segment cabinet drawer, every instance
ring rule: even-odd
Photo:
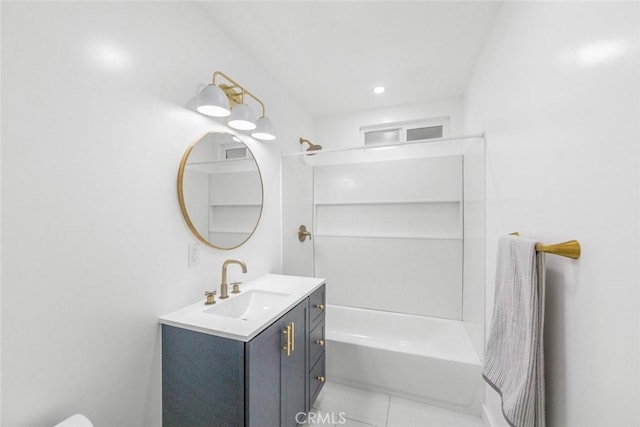
[[[313,366],[318,359],[320,355],[324,353],[325,345],[325,323],[323,319],[310,333],[309,346],[310,344],[309,359],[310,363],[309,366]]]
[[[325,285],[323,285],[318,289],[314,293],[310,295],[310,312],[311,328],[313,329],[324,317],[326,300],[325,302]]]
[[[324,384],[325,378],[325,356],[323,352],[321,356],[313,367],[310,372],[309,380],[310,384],[310,406],[314,403],[316,399]]]

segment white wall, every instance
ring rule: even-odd
[[[462,309],[464,325],[478,355],[482,360],[484,351],[485,303],[485,161],[485,140],[478,138],[465,152],[463,159],[463,193],[464,201],[463,216],[464,237],[463,254],[463,294]]]
[[[2,182],[2,150],[0,145],[0,425],[2,425],[2,350],[2,306],[2,249],[1,251],[2,243],[2,200],[1,196]],[[0,102],[0,135],[2,135],[2,102]],[[0,82],[2,81],[2,55],[0,49]],[[0,22],[2,22],[2,11],[3,7],[0,1]],[[0,83],[0,99],[2,99],[2,84]],[[0,31],[0,46],[2,46],[2,31]]]
[[[209,185],[210,177],[208,173],[202,171],[190,169],[186,166],[183,176],[183,195],[184,203],[188,210],[189,214],[189,218],[194,228],[204,237],[208,239],[209,229]]]
[[[315,122],[315,131],[316,139],[311,141],[328,149],[337,149],[361,145],[360,128],[385,123],[391,123],[434,118],[449,117],[450,136],[457,136],[461,135],[463,120],[463,104],[461,96],[417,104],[412,104],[358,112],[350,114],[344,114],[319,118]]]
[[[312,119],[221,32],[195,3],[2,3],[2,278],[2,423],[10,427],[51,425],[76,412],[86,413],[97,426],[157,426],[161,424],[160,343],[158,316],[203,298],[203,290],[219,287],[221,262],[228,258],[243,258],[250,269],[244,280],[281,269],[280,181],[279,152],[296,150],[299,135],[312,135]],[[265,206],[260,226],[249,243],[234,251],[218,251],[201,246],[201,266],[187,269],[187,246],[197,241],[181,218],[176,191],[177,169],[184,150],[203,133],[220,125],[183,107],[200,83],[208,82],[217,68],[237,79],[263,100],[280,133],[277,143],[248,142],[262,169],[265,187]],[[236,280],[240,271],[229,270]]]
[[[468,89],[465,131],[470,132],[487,131],[487,326],[492,313],[497,237],[513,231],[549,243],[578,238],[584,253],[578,261],[548,255],[545,342],[548,425],[567,427],[636,426],[640,419],[638,259],[639,73],[639,3],[522,2],[505,4],[480,57]],[[487,407],[494,418],[501,419],[497,395],[487,386]]]

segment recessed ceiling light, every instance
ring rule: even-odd
[[[373,88],[374,93],[379,94],[381,94],[385,92],[385,87],[381,86],[380,86]]]

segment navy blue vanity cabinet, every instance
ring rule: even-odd
[[[309,336],[310,304],[308,297],[248,342],[234,340],[165,325],[162,325],[163,427],[174,427],[245,426],[252,427],[297,427],[296,414],[307,412],[309,401]]]
[[[325,308],[326,302],[325,285],[321,285],[309,298],[310,304],[309,312],[310,316],[309,349],[309,371],[308,375],[309,381],[309,402],[307,406],[310,408],[313,404],[325,383],[325,370],[326,366],[325,361]]]

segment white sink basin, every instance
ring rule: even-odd
[[[233,318],[239,318],[246,321],[278,308],[279,304],[285,299],[290,296],[290,294],[260,290],[250,290],[227,300],[220,300],[212,307],[204,311],[205,313]]]
[[[250,340],[321,286],[326,281],[323,279],[272,274],[268,274],[259,278],[246,282],[241,289],[241,294],[229,294],[229,298],[222,300],[218,299],[215,305],[205,305],[203,300],[163,316],[158,320],[162,324],[246,342]]]

